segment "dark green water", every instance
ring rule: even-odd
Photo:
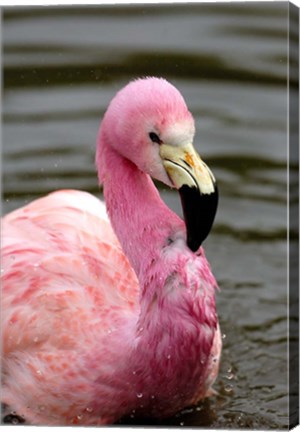
[[[137,76],[154,75],[166,77],[179,88],[195,118],[197,127],[196,146],[219,180],[220,205],[213,231],[205,243],[206,251],[221,289],[218,295],[218,309],[224,340],[221,370],[215,387],[219,395],[166,421],[164,425],[200,426],[208,428],[286,428],[288,423],[287,370],[287,316],[286,203],[287,181],[287,94],[286,90],[287,58],[287,3],[268,3],[264,4],[221,4],[80,8],[5,9],[3,13],[3,52],[4,74],[3,107],[3,176],[4,212],[10,211],[55,189],[79,188],[100,196],[94,165],[95,139],[101,117],[114,93],[127,82]],[[173,192],[162,188],[163,199],[177,211],[181,213],[178,196]],[[131,418],[124,423],[152,424]]]

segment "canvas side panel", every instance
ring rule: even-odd
[[[290,309],[289,322],[289,422],[290,428],[294,427],[299,424],[299,8],[291,3],[289,3],[289,21],[288,25],[289,31],[288,37],[289,47],[289,81],[288,85],[289,97],[289,157],[289,244],[289,307]]]

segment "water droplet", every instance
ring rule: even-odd
[[[143,393],[137,393],[137,398],[142,398],[143,397]]]
[[[39,405],[38,408],[40,411],[44,411],[45,410],[45,406],[43,405]]]
[[[184,422],[180,422],[180,426],[184,426]]]
[[[170,359],[171,357],[170,353],[167,357],[167,359]]]
[[[151,399],[155,399],[155,395],[151,395]]]
[[[42,372],[40,370],[36,370],[36,374],[38,375],[42,375]]]
[[[136,375],[136,371],[133,371],[132,374],[135,375]]]
[[[231,373],[227,375],[227,379],[230,380],[234,378],[234,374],[232,373]]]
[[[19,423],[19,422],[18,418],[14,417],[11,419],[11,423],[14,425],[18,425]]]
[[[35,337],[33,340],[34,343],[37,343],[39,339],[38,337]]]
[[[144,331],[143,330],[143,327],[141,327],[137,330],[140,332]]]
[[[226,338],[226,334],[224,334],[226,333],[222,334],[222,339],[225,339]]]
[[[224,387],[225,392],[229,393],[232,392],[232,385],[229,384]]]
[[[199,411],[197,412],[201,411],[201,407],[196,407],[196,411]]]
[[[89,407],[88,408],[87,406],[86,411],[90,413],[93,412],[93,408]]]
[[[77,415],[77,420],[81,420],[83,416],[81,415]]]

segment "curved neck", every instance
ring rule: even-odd
[[[140,281],[150,263],[155,259],[170,236],[179,229],[183,229],[184,223],[180,218],[164,204],[150,177],[138,169],[134,164],[117,153],[114,149],[102,142],[101,153],[104,162],[101,172],[101,178],[103,182],[104,194],[107,209],[112,225],[126,255],[133,267]]]
[[[130,329],[135,343],[130,345],[124,374],[126,378],[129,372],[133,390],[133,406],[136,407],[136,394],[141,393],[146,407],[152,406],[154,410],[168,409],[170,398],[177,394],[172,406],[176,409],[193,402],[193,398],[199,395],[200,385],[203,396],[206,391],[206,366],[208,362],[216,326],[214,291],[215,282],[204,256],[198,257],[187,249],[185,254],[176,253],[181,244],[185,243],[185,223],[163,203],[150,177],[142,172],[132,163],[120,155],[101,139],[97,152],[97,161],[100,179],[103,183],[106,204],[112,225],[126,255],[135,271],[140,283],[140,308],[133,325],[130,321]],[[177,245],[164,249],[174,238]],[[151,398],[153,394],[160,396],[155,403]],[[187,271],[191,265],[195,270],[191,272]],[[186,285],[189,289],[183,289]]]

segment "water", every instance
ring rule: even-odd
[[[214,228],[204,246],[221,289],[217,300],[224,345],[221,370],[215,387],[219,395],[162,422],[166,425],[197,426],[216,428],[286,428],[288,423],[287,399],[287,340],[286,195],[287,127],[286,64],[287,54],[286,29],[287,3],[268,3],[264,4],[227,4],[80,8],[8,8],[3,15],[3,57],[4,67],[3,118],[3,209],[7,212],[55,189],[78,188],[99,195],[94,164],[95,139],[101,117],[114,93],[133,77],[149,75],[163,76],[173,82],[183,94],[196,120],[196,146],[217,177],[220,193],[220,204]],[[162,188],[162,198],[180,214],[181,210],[176,193]],[[155,424],[149,420],[139,421],[132,415],[122,423]]]

